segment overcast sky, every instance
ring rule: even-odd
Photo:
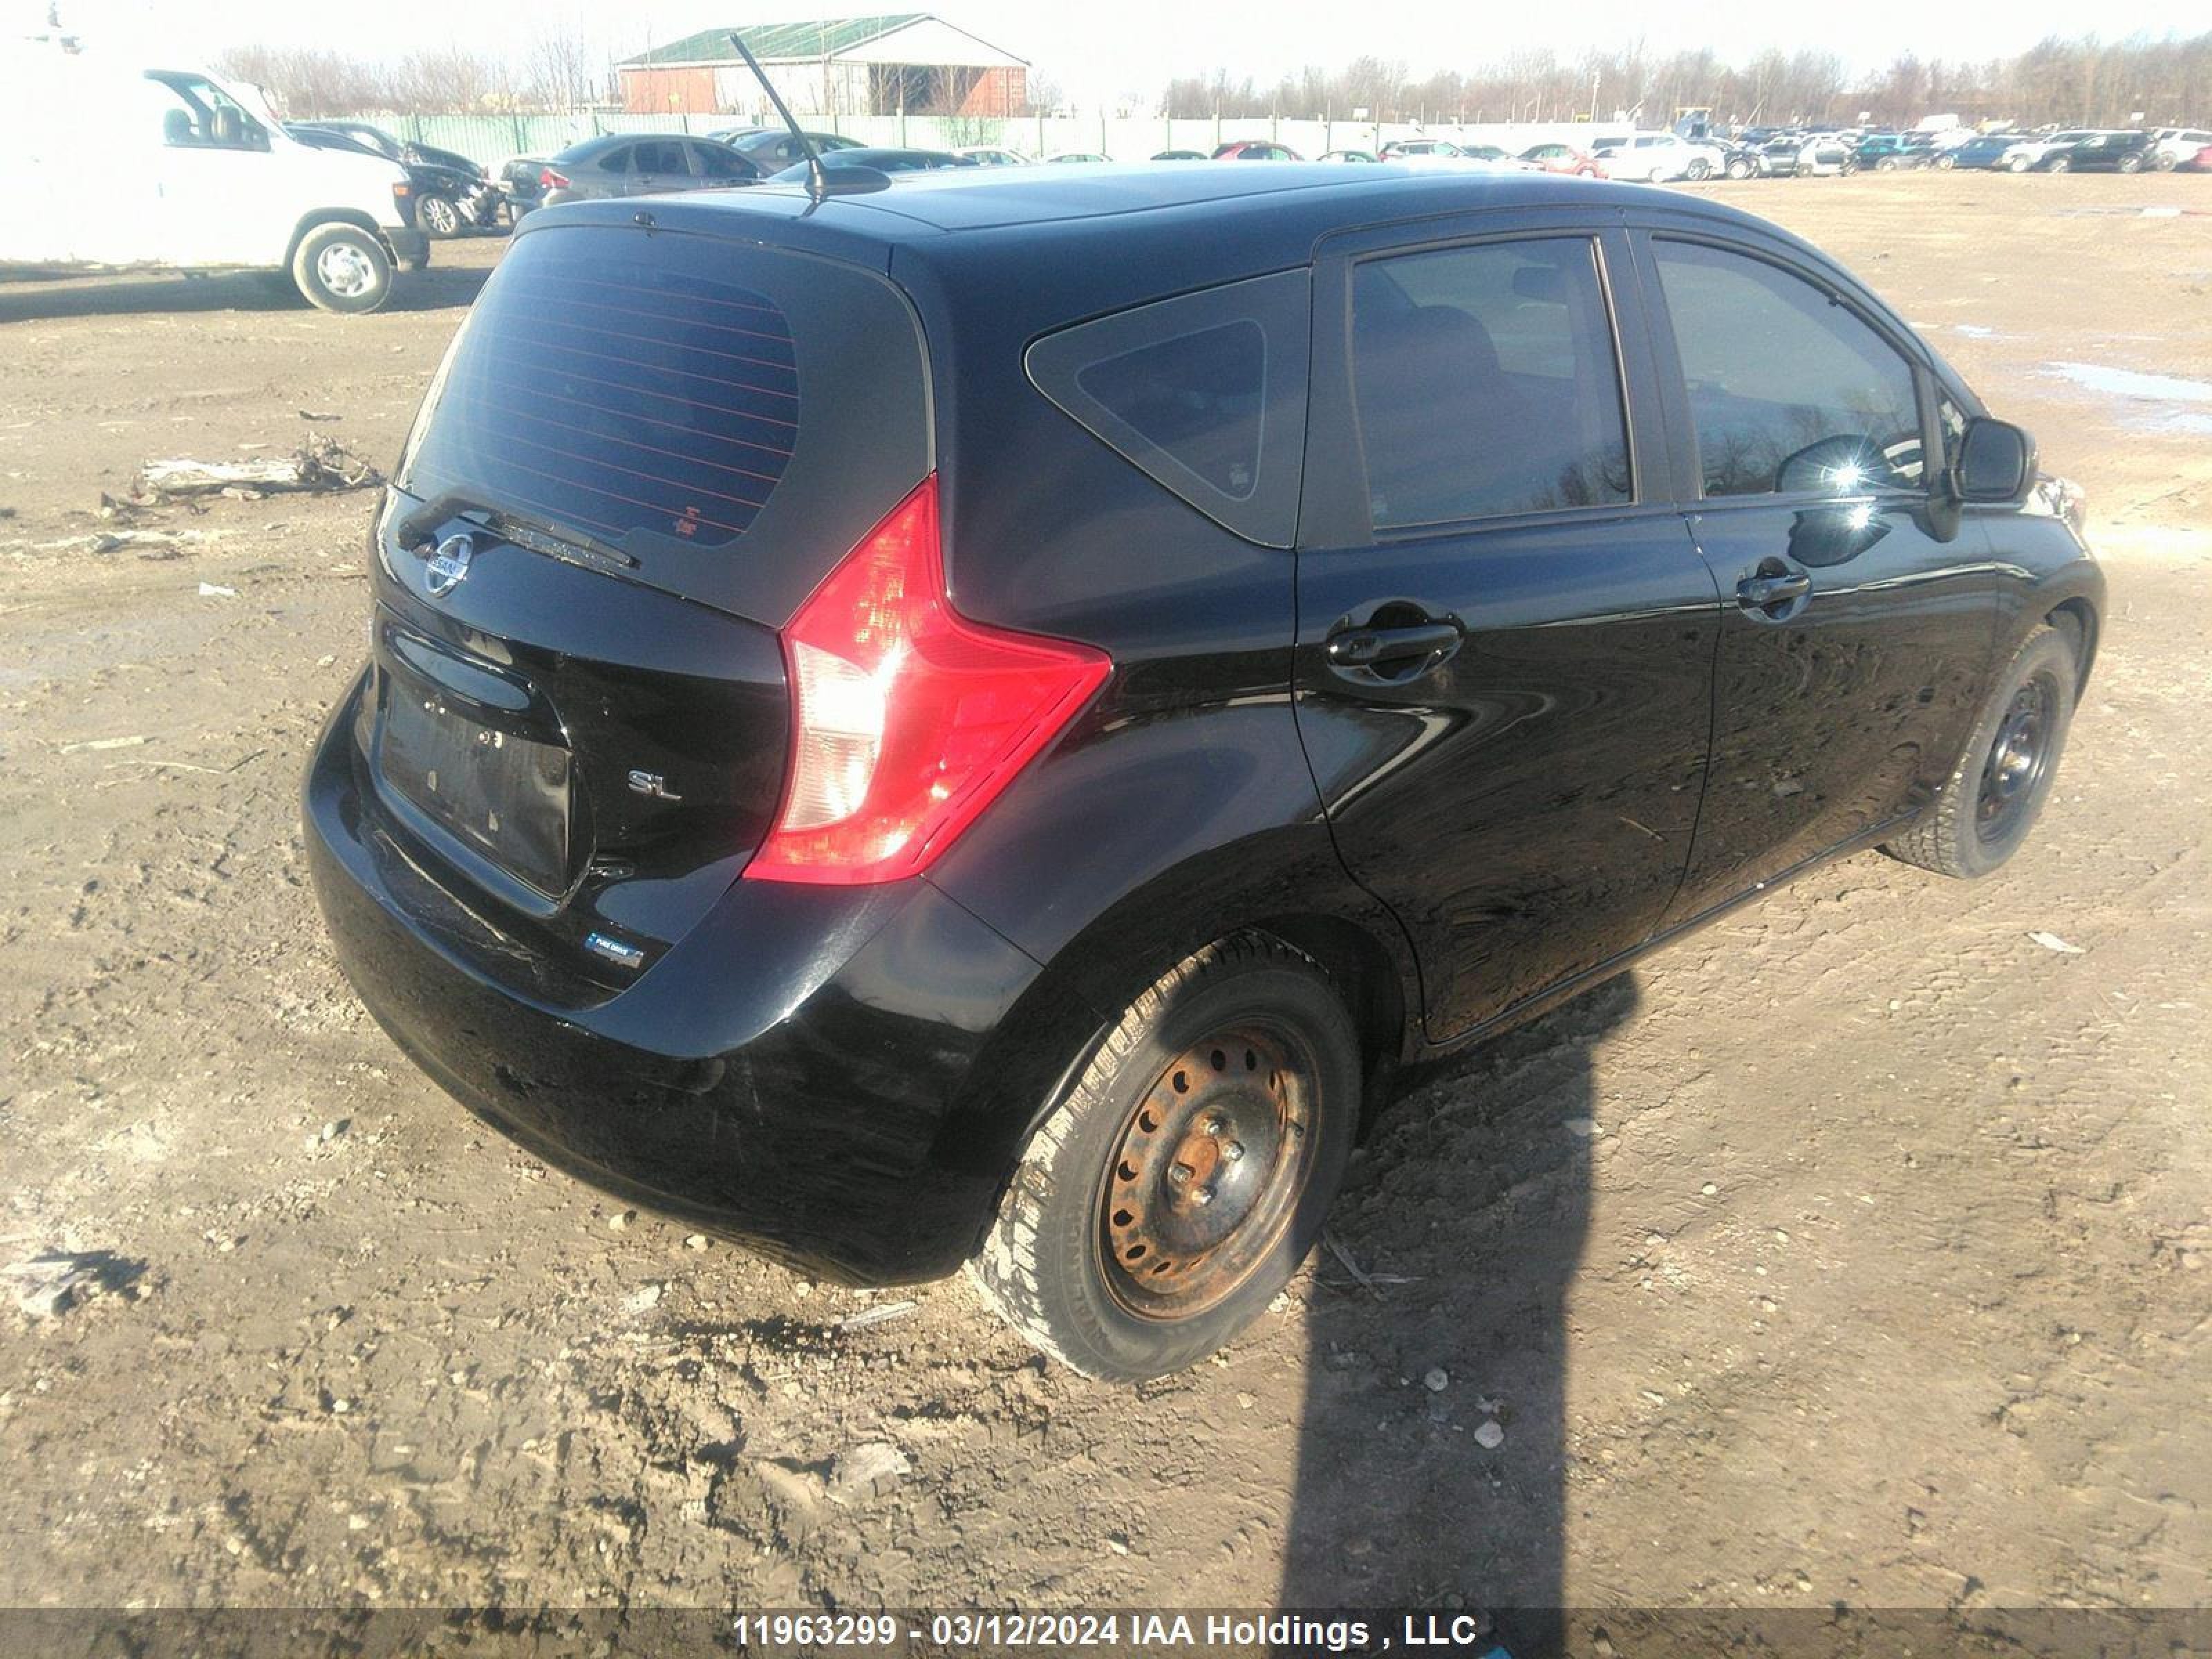
[[[1335,66],[1364,53],[1403,61],[1416,77],[1437,68],[1470,68],[1525,48],[1548,47],[1563,56],[1641,34],[1655,52],[1709,46],[1738,61],[1766,46],[1824,46],[1857,68],[1885,63],[1907,45],[1923,57],[1982,58],[2021,51],[2046,34],[2197,33],[2209,26],[2201,0],[2127,0],[2111,12],[2069,0],[1856,0],[1831,7],[1654,3],[1652,0],[1576,0],[1572,5],[1473,0],[1375,0],[1358,4],[1284,4],[1281,0],[1092,0],[1082,4],[1016,0],[948,0],[938,15],[1031,62],[1072,98],[1085,101],[1156,91],[1170,75],[1224,65],[1265,82],[1306,64]],[[617,57],[708,27],[867,13],[870,2],[751,5],[742,0],[371,0],[363,5],[318,5],[305,0],[58,0],[64,25],[94,41],[114,40],[205,59],[237,43],[323,46],[380,58],[445,44],[519,57],[538,30],[567,27]],[[43,22],[47,0],[0,0],[0,12]]]

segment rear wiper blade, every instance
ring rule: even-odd
[[[639,558],[590,535],[453,492],[438,495],[409,515],[399,529],[404,541],[421,540],[437,525],[453,518],[464,518],[520,547],[589,568],[628,572],[639,568]]]
[[[554,528],[495,509],[485,515],[485,526],[516,544],[548,556],[596,568],[611,566],[623,570],[635,570],[640,565],[638,558],[581,532]]]

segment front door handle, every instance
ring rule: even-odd
[[[1740,581],[1736,589],[1739,603],[1746,609],[1767,611],[1792,602],[1811,592],[1812,579],[1804,572],[1789,571],[1781,573],[1754,574]]]
[[[1341,667],[1376,668],[1419,662],[1422,672],[1437,665],[1456,650],[1465,635],[1457,623],[1440,622],[1406,626],[1352,628],[1331,635],[1325,647],[1329,661]]]

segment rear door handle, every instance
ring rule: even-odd
[[[1794,601],[1811,592],[1812,579],[1805,573],[1794,571],[1773,574],[1757,574],[1740,580],[1736,591],[1740,604],[1746,609],[1765,610]]]
[[[1349,629],[1331,636],[1326,645],[1327,654],[1333,664],[1346,667],[1370,667],[1420,660],[1431,667],[1457,649],[1464,632],[1457,623],[1443,622],[1397,627]]]
[[[1425,678],[1453,657],[1465,641],[1464,624],[1449,615],[1440,617],[1411,603],[1395,600],[1376,608],[1384,621],[1340,624],[1325,641],[1324,653],[1333,672],[1355,685],[1368,688],[1408,685]]]

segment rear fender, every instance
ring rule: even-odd
[[[942,859],[928,879],[1045,968],[988,1047],[952,1126],[971,1156],[1013,1158],[1113,1022],[1146,988],[1194,950],[1243,927],[1267,930],[1316,956],[1337,981],[1363,1028],[1370,1075],[1397,1063],[1417,1036],[1420,987],[1413,956],[1396,919],[1347,876],[1335,850],[1285,700],[1270,698],[1183,710],[1149,724],[1119,723],[1109,741],[1073,742],[1035,768]]]

